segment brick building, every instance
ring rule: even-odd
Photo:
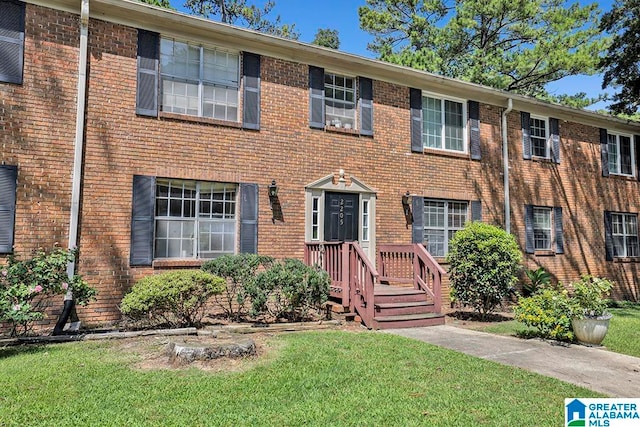
[[[586,111],[578,110],[307,44],[273,37],[126,0],[87,0],[89,20],[82,19],[81,0],[0,0],[0,253],[24,255],[37,248],[76,242],[81,254],[76,268],[99,292],[98,300],[81,311],[82,320],[93,323],[117,320],[119,300],[137,278],[170,268],[196,267],[205,259],[225,253],[250,252],[303,259],[306,242],[354,240],[373,261],[381,244],[421,242],[438,261],[444,262],[449,236],[470,219],[506,227],[519,240],[528,268],[545,267],[557,281],[567,282],[587,273],[614,279],[616,297],[639,300],[637,215],[640,211],[637,145],[640,125]],[[406,221],[402,197],[408,191],[412,223]]]

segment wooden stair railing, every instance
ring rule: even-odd
[[[348,247],[349,259],[349,275],[350,309],[360,315],[365,326],[372,328],[375,314],[374,307],[374,292],[375,286],[378,282],[378,272],[357,242],[347,242],[344,244]]]

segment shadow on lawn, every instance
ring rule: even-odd
[[[20,355],[35,354],[41,353],[47,351],[47,346],[42,344],[24,344],[20,345],[10,346],[4,347],[0,347],[0,360],[11,357]]]

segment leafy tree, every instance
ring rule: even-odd
[[[601,29],[615,35],[602,62],[605,71],[603,79],[603,89],[607,87],[614,87],[619,90],[612,98],[614,102],[609,108],[615,113],[624,113],[630,115],[637,113],[640,105],[640,0],[616,0],[612,10],[603,15]]]
[[[547,83],[572,75],[598,73],[601,52],[606,49],[609,39],[601,35],[598,26],[599,10],[596,3],[582,6],[578,3],[570,4],[563,0],[366,0],[367,5],[359,8],[360,27],[376,37],[368,47],[383,60],[505,90],[533,96],[548,95],[545,89]]]
[[[334,49],[339,49],[340,42],[339,39],[338,31],[327,28],[328,29],[318,29],[312,44]]]
[[[246,0],[186,0],[185,6],[195,14],[202,16],[206,18],[217,17],[224,23],[241,25],[254,30],[290,39],[298,39],[300,34],[295,28],[295,24],[281,24],[279,14],[275,19],[271,20],[266,18],[275,5],[274,0],[268,0],[262,9],[254,5],[247,5]]]
[[[170,2],[169,0],[137,0],[139,1],[156,6],[157,6],[169,9],[173,9],[175,8],[171,7]]]

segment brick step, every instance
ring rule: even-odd
[[[435,313],[428,313],[424,314],[399,315],[389,316],[375,316],[373,323],[373,329],[392,329],[399,328],[422,327],[444,325],[445,323],[445,317],[443,314]]]
[[[377,315],[386,316],[430,313],[434,312],[434,304],[433,304],[425,300],[422,301],[397,302],[395,303],[378,303],[374,305],[375,309]]]

